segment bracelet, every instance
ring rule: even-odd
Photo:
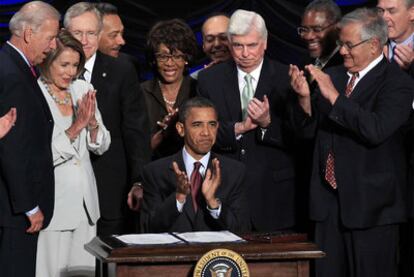
[[[92,126],[88,125],[87,128],[88,131],[92,131],[99,128],[99,124],[97,121],[95,126]]]

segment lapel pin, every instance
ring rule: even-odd
[[[102,77],[104,77],[105,78],[107,74],[106,73],[105,71],[103,74],[102,72]]]

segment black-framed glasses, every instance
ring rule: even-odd
[[[162,62],[164,63],[168,61],[170,59],[175,62],[180,62],[185,60],[186,56],[183,54],[169,54],[157,53],[156,52],[155,57],[158,62]]]
[[[362,45],[362,44],[371,40],[371,38],[369,38],[364,40],[363,40],[355,44],[353,44],[349,42],[343,42],[339,40],[336,41],[336,45],[340,47],[344,47],[349,51],[350,51],[354,48],[360,45]]]
[[[305,35],[306,34],[310,34],[308,33],[312,32],[317,34],[322,32],[328,28],[337,23],[335,22],[324,27],[322,26],[308,26],[310,27],[301,26],[297,28],[297,33],[301,36]]]

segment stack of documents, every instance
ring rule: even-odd
[[[244,240],[240,237],[234,234],[229,231],[222,231],[214,232],[205,231],[201,232],[171,233],[133,234],[116,236],[117,239],[127,244],[145,245],[164,244],[173,244],[196,243],[211,243],[234,242],[243,242]]]

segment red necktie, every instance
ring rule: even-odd
[[[337,189],[337,184],[335,176],[335,163],[334,154],[332,150],[333,149],[331,149],[328,154],[325,171],[325,180],[330,184],[333,189]],[[358,77],[358,73],[353,73],[353,74],[345,90],[345,96],[348,97],[350,96],[353,90],[356,78]]]
[[[30,69],[32,74],[36,79],[37,77],[37,75],[35,70],[33,66],[34,65],[30,65]]]
[[[191,190],[193,206],[194,207],[194,211],[197,212],[198,206],[198,196],[202,182],[202,176],[200,172],[199,171],[201,165],[203,165],[199,162],[195,162],[194,165],[194,167],[190,177]]]

